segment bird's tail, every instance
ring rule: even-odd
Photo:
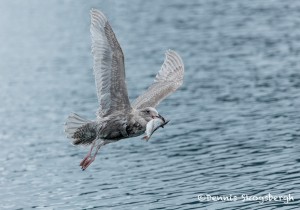
[[[97,136],[96,123],[92,121],[86,119],[80,116],[75,113],[73,113],[69,115],[65,124],[65,134],[66,132],[68,138],[72,139],[72,144],[75,145],[86,145],[90,144],[95,140]]]

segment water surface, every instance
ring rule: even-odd
[[[265,0],[227,1],[202,0],[144,1],[135,0],[123,1],[59,1],[17,0],[13,1],[0,1],[0,117],[1,121],[0,136],[1,143],[0,168],[0,209],[7,209],[192,209],[279,209],[298,209],[300,192],[299,142],[300,134],[300,1]],[[97,107],[97,101],[92,70],[89,27],[90,21],[89,12],[90,8],[99,8],[107,15],[124,51],[129,95],[132,100],[151,84],[164,59],[164,52],[168,49],[174,49],[182,56],[186,70],[184,86],[158,107],[160,114],[171,120],[167,127],[156,132],[148,143],[143,141],[139,137],[108,145],[102,149],[97,159],[84,173],[78,165],[88,148],[78,148],[70,145],[63,132],[64,121],[70,112],[76,112],[93,120]],[[198,202],[198,194],[223,195],[268,195],[293,195],[295,201],[288,204],[281,202],[266,202],[260,205],[257,201],[217,202]]]

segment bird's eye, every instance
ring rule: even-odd
[[[150,111],[148,110],[145,112],[148,114],[150,114]]]

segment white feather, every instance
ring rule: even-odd
[[[140,109],[148,107],[156,107],[162,100],[175,91],[182,85],[184,73],[184,66],[181,58],[175,51],[169,50],[166,53],[166,57],[162,66],[160,70],[156,76],[153,84],[141,95],[134,101],[132,106],[137,109]]]

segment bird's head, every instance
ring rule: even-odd
[[[139,115],[142,117],[148,122],[151,120],[155,118],[159,118],[163,120],[165,123],[165,119],[159,114],[158,113],[156,109],[151,107],[147,107],[139,110]]]

